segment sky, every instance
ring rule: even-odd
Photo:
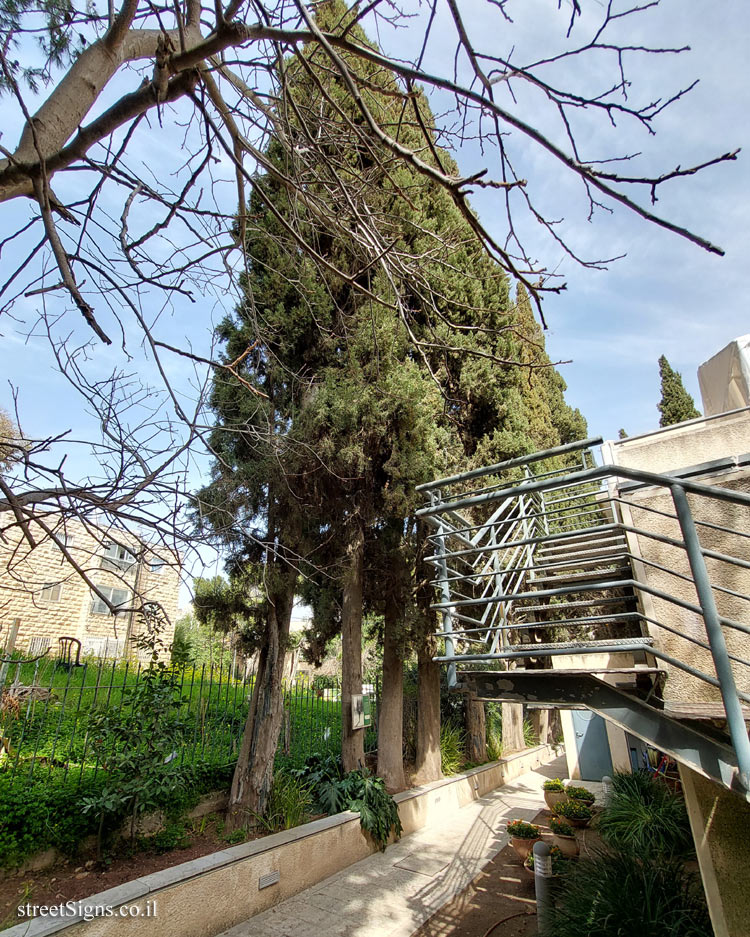
[[[538,225],[527,221],[524,228],[529,251],[563,276],[568,289],[545,300],[548,351],[553,360],[571,361],[559,367],[568,384],[568,401],[582,410],[592,435],[614,438],[622,426],[631,436],[658,427],[659,382],[657,360],[664,353],[701,409],[696,367],[736,337],[750,332],[746,284],[750,253],[750,84],[747,80],[747,56],[750,45],[750,4],[743,0],[724,0],[709,6],[702,0],[663,0],[660,6],[623,23],[621,36],[630,44],[690,45],[690,53],[652,58],[633,53],[625,59],[633,100],[647,101],[670,94],[699,77],[698,87],[660,116],[656,138],[623,121],[616,130],[581,118],[578,127],[584,159],[602,159],[643,150],[642,163],[658,171],[696,163],[742,146],[738,160],[660,187],[657,211],[725,248],[726,256],[717,257],[618,208],[611,216],[601,211],[589,222],[579,183],[562,175],[559,167],[528,144],[520,144],[515,160],[548,217],[563,219],[567,237],[579,252],[593,259],[625,253],[604,272],[580,268],[539,237]],[[53,368],[43,337],[27,335],[33,304],[17,309],[18,318],[0,321],[0,406],[12,407],[11,385],[19,387],[25,431],[37,437],[69,428],[82,437],[88,435],[90,418]],[[558,37],[568,12],[558,12],[556,0],[510,0],[507,9],[516,22],[498,29],[497,11],[482,0],[463,0],[461,7],[469,33],[483,51],[512,54],[517,62],[536,55],[552,35]],[[234,304],[235,296],[208,290],[196,305],[178,304],[164,324],[164,336],[178,345],[187,336],[194,350],[204,354],[209,351],[213,324]],[[454,40],[447,27],[445,5],[440,9],[424,66],[443,73],[453,58]],[[416,16],[410,29],[393,32],[381,24],[379,39],[387,54],[413,54],[423,9],[414,0]],[[492,194],[478,192],[472,202],[488,229],[503,238],[502,214]],[[595,59],[562,72],[561,80],[582,85],[600,77],[601,62]],[[194,379],[192,364],[170,357],[166,366],[188,400]],[[116,348],[98,349],[91,367],[104,378],[114,367],[123,366],[122,353]],[[454,155],[466,175],[486,163],[476,145],[469,143]],[[502,101],[511,109],[534,114],[553,135],[556,128],[521,89],[517,103]],[[134,358],[127,365],[140,380],[155,378],[153,361],[133,347]],[[590,0],[574,35],[589,36],[604,5]],[[155,164],[174,142],[154,133],[149,139]],[[29,213],[29,205],[0,206],[0,231],[10,222],[7,211]],[[3,128],[1,144],[8,146],[18,135],[10,117]],[[206,470],[206,460],[198,460],[191,475],[197,486]],[[11,269],[14,255],[8,249],[0,259],[0,273]],[[436,113],[448,105],[437,94],[430,100]]]

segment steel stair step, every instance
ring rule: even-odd
[[[586,573],[552,576],[532,577],[529,583],[533,586],[542,585],[546,588],[579,583],[590,583],[586,590],[595,589],[597,581],[609,582],[614,577],[620,576],[624,579],[629,579],[631,571],[629,566],[621,566],[607,570],[608,578],[601,580],[602,570],[596,570]]]
[[[620,597],[609,597],[605,596],[593,598],[589,600],[581,600],[551,604],[549,603],[538,605],[524,606],[526,605],[517,605],[518,613],[537,612],[564,611],[572,609],[590,607],[595,605],[600,606],[612,605],[635,601],[635,596],[629,595]]]

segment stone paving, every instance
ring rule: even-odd
[[[566,760],[562,757],[520,777],[467,806],[447,813],[441,822],[404,837],[385,851],[369,857],[270,909],[234,926],[220,937],[408,937],[445,904],[462,891],[508,842],[505,826],[508,820],[518,818],[532,820],[544,806],[542,786],[546,778],[565,777]]]

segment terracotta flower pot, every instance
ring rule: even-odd
[[[579,852],[579,846],[575,836],[565,836],[553,833],[553,845],[557,846],[566,858],[574,858],[578,856]]]
[[[535,843],[541,841],[541,836],[534,839],[528,839],[511,836],[510,843],[523,863],[524,862],[532,850]]]
[[[567,799],[566,791],[543,790],[543,792],[545,801],[548,808],[551,812],[555,805]]]
[[[586,818],[579,818],[565,817],[566,821],[572,826],[578,828],[584,828],[588,826],[591,821],[592,817]]]

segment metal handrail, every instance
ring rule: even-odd
[[[750,634],[750,627],[719,614],[713,589],[750,602],[749,596],[710,581],[705,557],[749,569],[749,561],[700,546],[696,524],[736,533],[730,528],[694,519],[686,495],[692,494],[750,508],[750,495],[677,477],[618,465],[606,465],[559,474],[558,469],[538,478],[529,473],[528,464],[579,450],[589,449],[600,441],[592,439],[539,453],[529,459],[516,459],[421,486],[420,490],[431,492],[430,505],[418,511],[417,516],[439,529],[435,553],[427,560],[438,568],[443,600],[433,606],[443,613],[443,634],[446,639],[446,657],[455,679],[456,661],[510,659],[533,656],[534,645],[506,646],[504,635],[514,628],[508,621],[514,603],[624,587],[662,599],[702,616],[707,642],[684,633],[680,637],[710,651],[717,678],[652,647],[647,652],[719,688],[744,787],[750,790],[750,746],[740,700],[750,700],[737,686],[730,662],[748,663],[728,651],[723,626]],[[550,568],[553,564],[534,564],[534,555],[541,544],[569,540],[584,531],[589,534],[616,530],[647,536],[686,550],[699,605],[675,597],[633,576],[612,580],[610,571],[603,569],[599,580],[592,574],[590,579],[552,589],[531,589],[529,577],[536,569]],[[676,514],[654,510],[678,521],[683,541],[626,524],[610,523],[549,532],[550,515],[557,514],[567,522],[560,505],[593,496],[592,509],[569,519],[601,517],[603,505],[627,504],[640,510],[641,504],[623,500],[622,491],[612,493],[580,488],[614,478],[623,478],[670,493]],[[514,566],[495,572],[487,562],[488,553],[502,549],[494,536],[488,535],[481,548],[449,550],[447,543],[452,534],[441,516],[449,510],[454,521],[467,523],[461,512],[489,507],[500,499],[506,507],[512,499],[518,499],[524,515],[527,503],[532,509],[521,524],[512,524],[505,534],[523,532],[520,539],[503,536],[505,549],[514,548]],[[475,621],[457,610],[473,606],[484,607],[481,624],[493,641],[491,654],[456,654],[455,640],[476,640],[452,626],[453,618]],[[440,489],[522,467],[528,476],[523,482],[472,492],[451,492],[449,503],[441,500]],[[452,584],[459,581],[479,583],[484,579],[498,585],[492,593],[485,586],[479,595],[457,595]],[[616,557],[639,562],[690,581],[690,577],[618,548]],[[466,573],[451,576],[448,563],[456,560],[466,565]],[[544,499],[545,493],[554,490],[568,492],[564,498]],[[488,615],[487,607],[499,604],[503,615]],[[516,576],[513,589],[504,586],[510,572]],[[595,616],[600,621],[618,622],[619,616]],[[487,629],[487,620],[496,621],[499,616],[503,620]],[[543,655],[560,653],[549,645]],[[652,617],[641,615],[642,620],[659,625]],[[554,620],[536,627],[555,627]],[[487,521],[480,529],[493,525]]]

